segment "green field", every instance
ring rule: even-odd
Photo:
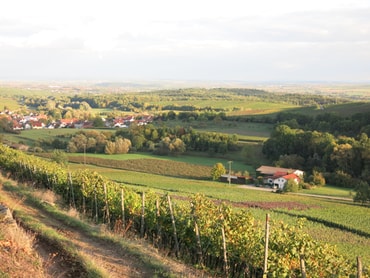
[[[322,187],[317,187],[310,189],[303,189],[299,192],[315,195],[324,195],[337,197],[348,198],[353,198],[353,197],[355,193],[353,189],[336,187],[328,185],[326,185]]]
[[[337,115],[347,117],[345,116],[350,116],[357,113],[365,113],[369,111],[370,111],[370,102],[353,102],[349,103],[341,104],[336,104],[325,106],[321,108],[315,107],[304,107],[294,108],[289,111],[306,115],[315,116],[326,113],[332,113]]]

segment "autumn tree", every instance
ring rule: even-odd
[[[219,180],[220,177],[226,173],[226,170],[223,164],[221,163],[216,163],[213,167],[211,171],[211,174],[212,180]]]

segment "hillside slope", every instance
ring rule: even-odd
[[[13,241],[9,238],[15,229],[20,230],[19,225],[7,226],[11,231],[5,234],[2,233],[0,238],[1,258],[6,264],[1,264],[0,271],[1,277],[28,277],[29,273],[34,273],[33,277],[91,277],[208,277],[205,273],[201,272],[167,257],[162,256],[150,245],[146,241],[125,239],[115,237],[101,226],[85,223],[90,231],[73,224],[76,220],[63,211],[57,212],[66,217],[54,217],[52,212],[58,204],[49,200],[55,200],[55,196],[50,197],[50,192],[30,191],[33,196],[40,201],[38,205],[23,193],[25,189],[13,184],[8,181],[0,184],[0,202],[11,209],[15,218],[20,225],[28,230],[33,230],[32,235],[27,243],[31,247],[19,246],[17,252],[24,252],[20,256],[28,259],[33,258],[33,262],[28,263],[26,268],[17,269],[17,275],[13,272],[17,265],[23,265],[15,256],[9,256],[5,259],[4,251],[10,245],[14,245]],[[53,233],[57,234],[58,242],[46,236]],[[31,223],[37,223],[36,227]],[[52,205],[54,209],[49,210]],[[1,222],[2,226],[7,224]]]

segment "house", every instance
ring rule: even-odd
[[[78,121],[78,119],[60,119],[59,122],[59,128],[64,128],[71,127],[74,123]]]
[[[13,130],[16,130],[14,131],[19,130],[23,130],[24,129],[23,125],[15,121],[13,121]]]
[[[45,124],[39,121],[35,121],[31,123],[32,129],[43,129],[45,126]]]
[[[279,190],[283,190],[284,188],[284,187],[289,180],[293,180],[297,185],[300,181],[300,177],[293,173],[291,174],[290,174],[278,177],[274,179],[273,180],[273,186],[279,189]]]
[[[287,168],[278,167],[268,166],[262,166],[257,169],[256,168],[256,172],[260,174],[262,176],[272,176],[276,174],[277,173],[281,173],[288,174],[293,173],[297,175],[298,176],[303,177],[304,173],[302,170]]]
[[[262,166],[257,169],[256,170],[257,175],[263,176],[263,180],[264,184],[267,184],[273,187],[275,187],[279,189],[283,189],[286,183],[289,179],[293,179],[296,183],[299,183],[303,177],[304,173],[302,170],[286,168],[269,166]]]
[[[128,126],[126,124],[122,123],[116,123],[116,125],[115,123],[113,127],[118,128],[127,128]]]

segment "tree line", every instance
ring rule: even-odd
[[[335,97],[335,98],[319,94],[301,94],[273,93],[262,90],[242,88],[215,88],[211,89],[197,88],[187,88],[189,89],[167,90],[161,90],[146,92],[123,92],[87,93],[82,91],[78,94],[72,95],[64,94],[49,96],[19,96],[20,101],[25,105],[40,111],[45,111],[59,114],[61,112],[63,114],[71,108],[76,109],[87,109],[91,108],[110,109],[117,111],[136,112],[150,111],[155,112],[166,111],[171,110],[175,111],[218,112],[227,112],[229,108],[215,108],[208,104],[202,106],[191,104],[193,102],[208,100],[241,100],[260,101],[278,103],[287,103],[299,106],[320,106],[333,104],[346,103],[351,101],[345,98]],[[190,104],[175,104],[186,100]],[[168,104],[162,105],[161,102],[173,102],[173,104]]]
[[[149,151],[161,155],[178,155],[188,151],[199,151],[203,152],[224,154],[237,149],[238,139],[238,135],[230,135],[213,132],[198,132],[191,128],[177,127],[172,128],[167,126],[157,127],[151,124],[142,126],[133,124],[129,128],[117,130],[115,133],[104,131],[88,130],[90,131],[81,130],[76,133],[67,141],[58,138],[48,143],[52,147],[60,146],[58,149],[65,149],[69,152],[73,152],[81,153],[85,152],[90,153],[105,153],[109,154],[118,153],[126,153],[130,151]]]
[[[327,183],[349,188],[356,188],[358,193],[357,200],[366,202],[370,200],[370,139],[366,133],[362,133],[356,137],[336,136],[328,132],[310,131],[291,128],[286,125],[277,125],[270,137],[263,145],[263,154],[275,162],[278,166],[302,169],[312,174],[316,172],[323,172]]]

